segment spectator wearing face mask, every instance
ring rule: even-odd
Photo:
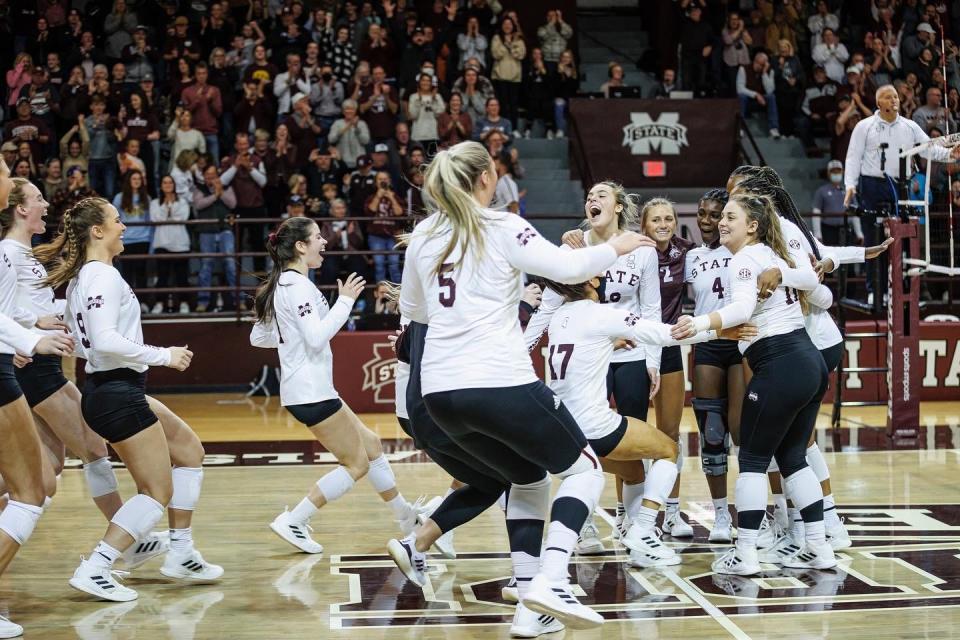
[[[848,222],[847,227],[846,241],[841,242],[841,231],[844,227],[844,219],[840,217],[834,217],[833,214],[843,214],[845,210],[844,203],[845,192],[843,181],[843,163],[838,160],[831,160],[827,166],[829,182],[820,186],[814,194],[811,219],[814,236],[826,245],[833,246],[852,243],[854,230]],[[851,216],[851,221],[859,229],[860,223],[858,216]],[[857,232],[856,236],[861,237],[862,233]]]

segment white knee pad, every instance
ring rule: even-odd
[[[592,514],[598,502],[604,486],[605,476],[601,468],[594,469],[590,468],[578,474],[568,476],[562,481],[555,497],[554,502],[564,497],[574,498],[586,504],[588,514]]]
[[[806,449],[806,459],[809,466],[811,467],[819,482],[823,482],[830,479],[830,473],[824,457],[817,443],[815,443]]]
[[[159,502],[149,496],[142,494],[137,494],[124,503],[114,515],[111,522],[125,531],[136,540],[141,540],[147,536],[163,516],[164,508]]]
[[[172,471],[172,478],[173,490],[169,508],[187,511],[193,511],[199,499],[203,477],[203,468],[175,467]]]
[[[764,473],[741,472],[737,479],[735,493],[735,505],[738,512],[749,511],[765,510],[767,501],[766,478]]]
[[[600,469],[598,457],[591,447],[588,444],[581,452],[575,462],[566,469],[554,475],[562,479],[572,475],[583,473],[593,470]]]
[[[21,546],[30,538],[40,516],[43,512],[43,508],[10,499],[0,516],[0,529],[8,535]]]
[[[97,498],[118,491],[118,482],[113,468],[108,457],[104,457],[83,465],[84,474],[87,485],[92,497]]]
[[[344,466],[337,466],[336,468],[323,476],[315,483],[327,502],[331,502],[341,497],[351,489],[356,483]]]
[[[644,483],[644,498],[661,505],[665,504],[667,498],[672,490],[678,476],[679,466],[673,462],[662,458],[653,463]],[[626,496],[628,485],[624,484],[624,496]]]
[[[382,493],[396,487],[396,482],[394,474],[390,465],[385,456],[382,455],[374,460],[369,461],[369,469],[367,475],[369,481],[378,493]]]
[[[545,476],[542,480],[529,484],[523,485],[513,484],[510,489],[510,493],[507,501],[506,516],[508,520],[537,520],[546,521],[549,510],[551,481],[549,476]]]
[[[775,456],[772,456],[767,470],[768,473],[779,473],[779,468]]]
[[[506,512],[507,506],[507,493],[505,492],[498,497],[497,504],[501,511]]]
[[[795,508],[801,510],[823,498],[821,487],[813,471],[810,467],[805,467],[784,480],[784,488],[790,500]]]

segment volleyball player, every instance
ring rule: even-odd
[[[126,549],[149,534],[168,508],[171,545],[160,571],[165,576],[190,582],[217,581],[224,569],[206,561],[193,545],[191,523],[202,485],[204,448],[191,428],[159,401],[144,394],[148,366],[166,366],[182,371],[189,367],[193,354],[186,346],[162,348],[144,345],[138,298],[111,263],[123,250],[123,233],[125,228],[115,207],[100,197],[83,198],[64,214],[61,233],[50,243],[34,249],[39,262],[52,266],[42,286],[55,288],[67,282],[67,316],[88,373],[81,406],[83,418],[94,431],[113,446],[137,484],[138,494],[126,501],[113,515],[105,534],[88,558],[82,560],[70,581],[70,586],[100,599],[124,602],[138,598],[137,592],[116,582],[111,567]]]
[[[118,484],[103,438],[94,433],[83,421],[81,413],[81,395],[76,386],[63,375],[61,357],[42,354],[15,372],[28,404],[38,419],[38,428],[52,430],[52,435],[62,443],[58,448],[62,453],[63,445],[82,460],[86,483],[92,498],[108,521],[123,504],[118,492]],[[14,178],[8,208],[0,212],[0,246],[14,266],[17,276],[17,300],[20,307],[39,318],[63,316],[65,301],[56,299],[53,289],[41,285],[47,276],[46,270],[34,257],[31,248],[33,234],[43,234],[46,229],[45,219],[49,204],[35,185],[24,178]],[[153,557],[165,553],[170,543],[166,534],[151,533],[123,554],[127,570],[138,567]],[[63,457],[58,457],[53,471],[58,475],[62,469]]]
[[[392,469],[383,452],[379,438],[365,426],[341,399],[333,385],[333,361],[329,342],[348,319],[354,303],[363,290],[366,280],[354,274],[339,282],[339,298],[332,308],[307,275],[309,270],[319,268],[323,261],[322,252],[326,244],[316,223],[304,216],[286,219],[268,239],[268,249],[274,266],[269,277],[258,290],[255,299],[256,322],[249,338],[253,346],[278,349],[281,365],[280,399],[283,406],[299,421],[308,427],[316,438],[338,461],[339,465],[319,479],[292,511],[284,510],[269,526],[281,538],[305,553],[320,553],[324,548],[310,537],[309,521],[322,507],[346,494],[365,475],[383,500],[390,506],[399,527],[407,534],[416,524],[416,511],[399,492]]]
[[[724,216],[719,225],[721,241],[734,256],[730,263],[732,300],[720,310],[694,317],[682,317],[672,332],[675,338],[685,338],[700,331],[731,326],[750,320],[760,328],[759,336],[743,351],[754,374],[748,385],[741,418],[740,473],[737,483],[738,538],[736,546],[711,566],[715,572],[750,576],[760,571],[756,542],[766,505],[766,470],[774,456],[783,474],[788,493],[800,512],[805,525],[805,546],[782,562],[784,567],[825,569],[837,565],[832,548],[825,539],[823,519],[823,497],[819,483],[806,461],[806,443],[827,382],[827,371],[822,357],[812,343],[804,327],[801,296],[796,290],[780,285],[764,303],[757,305],[758,275],[775,264],[797,267],[787,250],[773,202],[765,196],[735,193],[723,209]],[[809,278],[802,284],[814,289]],[[816,276],[810,268],[809,274],[815,282]]]
[[[742,358],[737,341],[718,339],[696,345],[694,349],[693,398],[692,404],[700,435],[701,460],[714,508],[714,523],[708,538],[710,542],[732,542],[732,521],[727,503],[728,437],[738,444],[740,416],[745,387]],[[690,250],[686,256],[685,279],[691,286],[695,303],[695,315],[703,315],[721,309],[729,302],[732,294],[729,277],[729,264],[734,256],[720,242],[718,227],[728,195],[724,189],[714,189],[704,194],[698,203],[697,222],[704,244]]]
[[[676,441],[645,422],[619,414],[611,409],[604,393],[604,383],[616,340],[630,340],[639,345],[673,345],[679,343],[669,337],[670,325],[642,319],[621,309],[598,304],[599,277],[584,283],[569,286],[547,281],[547,286],[561,295],[565,301],[552,318],[549,328],[551,389],[563,400],[584,432],[606,471],[632,481],[643,472],[643,459],[653,459],[645,484],[644,493],[628,502],[627,512],[632,524],[621,540],[631,551],[631,564],[640,567],[655,567],[679,564],[680,558],[673,550],[663,544],[655,527],[656,518],[676,480],[678,447]],[[689,342],[707,340],[714,336],[703,332]],[[743,332],[744,337],[755,335],[755,330]],[[742,335],[735,328],[730,335]]]
[[[22,545],[30,538],[42,512],[46,497],[55,493],[56,481],[51,466],[44,462],[41,443],[28,406],[15,376],[13,361],[15,353],[27,356],[47,354],[65,356],[73,352],[73,340],[64,333],[41,335],[21,327],[13,318],[16,306],[16,272],[8,261],[0,261],[0,329],[0,441],[4,442],[0,450],[0,471],[5,481],[8,493],[8,501],[0,516],[0,576],[4,572]],[[7,209],[10,192],[13,186],[6,163],[0,158],[0,209]],[[23,628],[0,615],[0,638],[13,638],[23,634]]]
[[[458,445],[512,482],[507,511],[509,537],[521,602],[535,612],[554,616],[573,629],[602,625],[603,617],[576,601],[568,582],[568,564],[577,536],[602,491],[603,475],[594,453],[564,404],[534,374],[515,312],[522,290],[521,271],[561,282],[580,282],[610,267],[618,257],[640,246],[638,233],[617,234],[608,243],[567,253],[543,239],[526,221],[514,215],[487,209],[496,187],[496,169],[487,151],[475,142],[463,142],[437,154],[426,171],[424,194],[440,210],[420,223],[414,231],[406,254],[401,301],[402,314],[429,326],[421,368],[424,403],[440,428]],[[554,502],[541,565],[539,555],[550,485],[547,471],[563,478]]]

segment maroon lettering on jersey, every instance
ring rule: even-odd
[[[696,246],[694,242],[675,235],[670,241],[665,251],[657,250],[660,285],[662,317],[662,322],[672,324],[676,322],[680,315],[685,284],[684,280],[685,272],[685,257],[688,251]]]

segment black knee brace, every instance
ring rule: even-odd
[[[694,398],[692,403],[701,436],[701,452],[703,472],[708,476],[724,476],[727,472],[727,454],[726,437],[728,430],[726,416],[727,402],[725,398],[711,399]]]

